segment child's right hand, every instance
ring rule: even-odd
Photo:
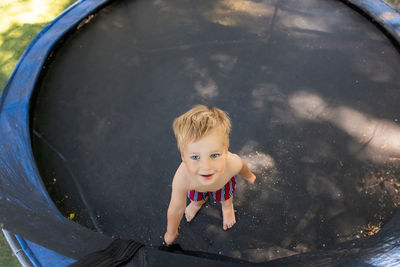
[[[167,245],[169,245],[175,241],[178,236],[178,232],[177,230],[175,234],[171,234],[167,232],[166,232],[164,236],[164,240]]]

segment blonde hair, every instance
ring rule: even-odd
[[[231,123],[227,113],[218,108],[214,107],[210,107],[202,105],[197,105],[185,113],[175,119],[173,123],[173,128],[174,132],[177,142],[178,149],[182,152],[183,147],[189,142],[193,141],[193,142],[197,141],[208,133],[215,128],[220,127],[224,131],[225,137],[225,144],[226,148],[229,148],[229,135],[231,128]]]

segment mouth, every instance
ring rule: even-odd
[[[213,176],[213,174],[209,174],[207,175],[201,175],[204,179],[208,180],[209,179]]]

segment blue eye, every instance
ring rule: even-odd
[[[197,160],[201,158],[200,157],[196,155],[189,157],[193,160]]]
[[[211,158],[215,158],[214,159],[219,157],[221,155],[218,153],[213,153],[215,154],[211,154]]]

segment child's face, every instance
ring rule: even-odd
[[[224,132],[218,128],[213,130],[209,134],[194,142],[190,142],[185,145],[181,154],[182,160],[190,174],[191,175],[199,179],[200,182],[205,185],[210,184],[210,185],[224,173],[226,164],[227,154],[227,149],[225,143],[225,137]]]

